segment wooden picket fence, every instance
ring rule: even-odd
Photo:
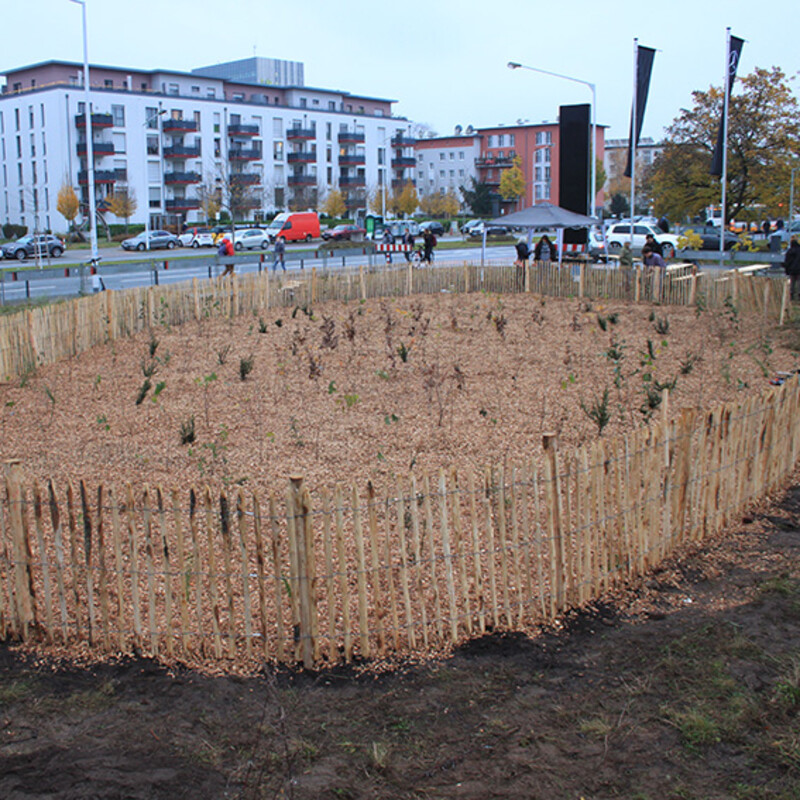
[[[0,638],[97,653],[140,652],[204,667],[253,670],[266,660],[317,666],[356,659],[431,652],[487,631],[536,629],[640,576],[684,545],[718,533],[742,508],[782,484],[796,464],[798,452],[798,378],[756,396],[709,411],[685,410],[671,419],[666,398],[662,416],[637,432],[562,453],[555,438],[545,435],[542,449],[523,464],[490,464],[482,471],[412,475],[389,489],[342,484],[331,491],[307,486],[301,475],[292,479],[284,493],[259,494],[214,487],[90,486],[76,478],[62,487],[51,480],[28,482],[20,461],[5,464],[5,493],[0,502]],[[440,264],[434,269],[395,268],[340,270],[288,277],[264,275],[103,293],[5,317],[0,320],[0,367],[7,378],[152,326],[264,311],[271,307],[436,292],[530,292],[556,296],[731,307],[781,323],[787,307],[786,281],[727,273],[716,277],[537,265],[522,273],[509,264]]]
[[[321,270],[278,275],[266,273],[106,292],[0,316],[0,380],[19,378],[44,365],[78,355],[98,345],[129,336],[155,325],[176,325],[211,318],[263,313],[268,308],[325,302],[445,292],[531,292],[547,296],[655,302],[667,305],[699,305],[714,309],[730,303],[741,313],[762,313],[766,319],[782,324],[789,300],[786,280],[734,272],[698,274],[689,270],[677,270],[664,276],[658,271],[602,269],[587,265],[559,267],[554,263],[534,263],[523,273],[506,261],[485,263],[438,263],[435,268],[416,269],[402,265],[386,266],[371,270],[364,267]]]
[[[386,491],[352,485],[312,492],[301,476],[291,478],[285,494],[268,496],[208,487],[185,489],[26,482],[22,463],[13,460],[5,465],[5,495],[0,506],[0,635],[5,638],[99,653],[138,652],[203,667],[249,671],[270,660],[314,667],[344,661],[430,653],[491,630],[535,630],[633,580],[687,544],[715,535],[750,503],[782,485],[796,464],[800,443],[800,384],[796,377],[757,396],[710,411],[684,410],[619,439],[605,439],[562,453],[554,437],[545,435],[541,454],[519,465],[495,465],[478,472],[413,475]]]

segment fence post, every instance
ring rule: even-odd
[[[689,303],[690,306],[695,306],[696,302],[697,276],[697,266],[693,264],[692,269],[690,288]]]
[[[409,262],[407,269],[407,282],[406,293],[409,297],[413,292],[413,262]]]
[[[362,264],[359,267],[359,272],[360,292],[362,300],[366,300],[366,289],[364,268]]]
[[[784,325],[786,310],[789,303],[789,289],[790,281],[787,277],[783,283],[779,324],[781,327]]]
[[[312,266],[311,271],[311,292],[310,301],[312,305],[316,302],[317,298],[317,268]]]
[[[12,539],[12,547],[14,566],[14,593],[16,597],[16,613],[15,626],[23,641],[28,639],[31,626],[34,622],[34,594],[31,565],[30,543],[27,536],[28,530],[23,509],[22,467],[18,458],[6,462],[5,471],[8,505],[8,513]]]
[[[639,303],[641,298],[641,275],[642,273],[640,265],[637,265],[635,269],[634,275],[635,285],[635,294],[634,299],[636,303]]]
[[[558,439],[556,433],[544,433],[542,439],[545,456],[545,477],[547,497],[547,512],[548,534],[550,545],[551,575],[552,579],[551,590],[551,617],[554,618],[563,607],[564,552],[561,528],[561,491],[557,457]]]
[[[585,283],[586,271],[585,273],[586,266],[585,262],[580,262],[579,267],[579,297],[583,298],[585,295]]]
[[[316,606],[314,593],[316,580],[315,576],[310,496],[304,485],[303,476],[293,474],[290,478],[290,496],[292,500],[292,507],[290,511],[295,520],[295,525],[289,527],[296,540],[289,545],[296,550],[298,572],[296,584],[298,593],[300,616],[299,614],[301,652],[304,668],[313,669],[315,646],[314,637]]]

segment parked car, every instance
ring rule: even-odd
[[[322,231],[321,235],[323,239],[336,241],[343,240],[362,240],[366,234],[365,228],[350,224],[340,224],[331,229]]]
[[[236,230],[233,238],[235,250],[252,249],[268,249],[270,242],[269,237],[265,230],[256,228],[250,229]]]
[[[435,236],[442,236],[445,232],[444,226],[440,222],[433,220],[422,222],[419,226],[419,232],[421,236],[426,230],[430,230]]]
[[[55,235],[48,234],[39,236],[30,235],[24,236],[17,240],[3,246],[2,250],[4,258],[21,260],[36,255],[42,256],[48,254],[54,257],[60,257],[65,249],[65,243]]]
[[[606,263],[608,260],[608,254],[606,251],[606,245],[600,230],[596,228],[589,230],[588,249],[588,254],[592,261]]]
[[[468,234],[469,238],[482,238],[485,230],[487,237],[498,236],[506,236],[511,234],[511,230],[508,226],[484,224],[482,221],[479,225],[473,226]]]
[[[125,240],[121,244],[122,248],[126,250],[135,250],[142,251],[146,250],[149,242],[149,249],[156,249],[163,248],[172,249],[181,245],[180,240],[176,235],[163,230],[155,230],[148,232],[144,231],[136,236]]]
[[[701,229],[695,231],[702,239],[701,250],[719,250],[720,246],[720,236],[721,228],[714,225],[706,225]],[[737,235],[727,229],[724,233],[724,249],[729,250],[735,245],[739,243],[739,239]]]
[[[463,235],[470,235],[472,229],[479,226],[483,225],[483,220],[477,219],[473,219],[468,221],[461,226],[460,231]]]
[[[190,228],[178,236],[178,238],[182,246],[195,248],[204,247],[214,247],[214,234],[210,229],[204,228]]]
[[[678,237],[672,234],[665,234],[655,225],[636,222],[633,226],[633,240],[631,244],[631,249],[634,254],[639,254],[645,243],[647,234],[651,234],[658,243],[662,245],[663,256],[666,260],[673,258],[678,249]],[[613,255],[621,252],[624,243],[631,240],[631,226],[629,222],[621,222],[611,225],[607,230],[607,237],[609,253]]]

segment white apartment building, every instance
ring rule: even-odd
[[[478,179],[477,163],[481,154],[481,135],[473,131],[462,134],[461,128],[457,128],[453,136],[417,140],[415,148],[417,162],[415,175],[417,191],[420,198],[434,194],[445,194],[451,189],[463,204],[463,198],[460,187],[472,188],[472,178]]]
[[[144,223],[147,216],[152,228],[205,221],[201,200],[208,193],[218,192],[224,208],[237,220],[255,220],[282,209],[313,209],[333,189],[341,190],[351,211],[365,206],[368,192],[414,179],[414,142],[409,119],[392,117],[392,101],[302,85],[302,64],[255,58],[234,63],[238,73],[253,81],[218,77],[231,72],[230,63],[183,73],[159,70],[139,71],[107,66],[90,66],[91,124],[97,207],[109,223],[124,222],[111,215],[104,200],[122,188],[135,196],[137,207],[129,222]],[[35,228],[64,231],[68,225],[56,209],[58,191],[65,183],[73,186],[81,199],[83,214],[88,213],[87,133],[82,64],[53,60],[9,71],[0,98],[0,220]],[[300,85],[277,85],[263,78],[262,62],[269,62],[269,75],[299,75]]]

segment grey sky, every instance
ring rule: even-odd
[[[749,0],[644,3],[621,0],[617,2],[506,0],[497,4],[473,4],[448,0],[406,0],[381,6],[373,0],[302,0],[295,2],[268,0],[135,0],[88,0],[89,58],[94,63],[147,69],[162,68],[184,71],[202,65],[259,55],[305,62],[306,85],[398,100],[395,112],[431,126],[441,135],[450,134],[456,124],[481,126],[555,120],[559,104],[589,102],[588,87],[520,70],[507,70],[507,61],[518,61],[597,84],[597,123],[610,126],[607,137],[627,137],[633,80],[633,39],[657,50],[643,135],[658,138],[682,107],[691,105],[691,91],[722,83],[726,26],[745,41],[738,74],[750,73],[754,67],[780,66],[790,76],[800,71],[799,11],[796,0],[778,0],[761,6]],[[80,7],[68,0],[29,0],[4,8],[4,43],[0,68],[9,69],[47,59],[82,61]]]

